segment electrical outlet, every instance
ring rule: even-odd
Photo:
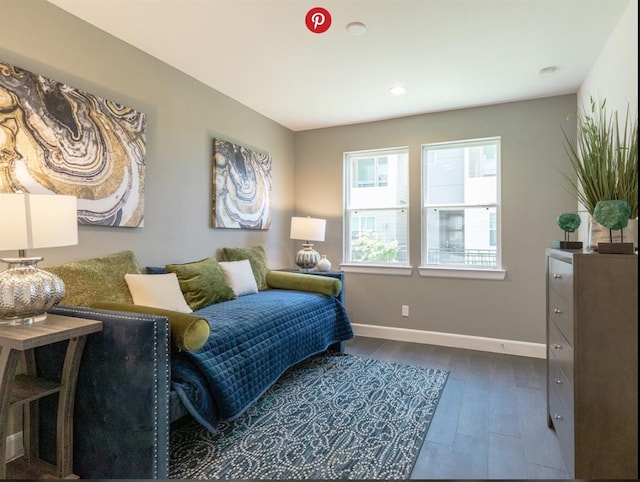
[[[409,306],[407,305],[402,305],[402,316],[404,317],[408,317],[409,315]]]

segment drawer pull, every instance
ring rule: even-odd
[[[563,420],[563,417],[562,416],[558,414],[554,414],[554,418],[557,420]]]
[[[553,274],[553,278],[556,279],[561,279],[562,277],[562,275],[558,274]]]
[[[562,380],[558,379],[555,379],[555,383],[558,385],[561,385],[563,383]]]
[[[562,348],[562,345],[558,344],[554,344],[554,349],[559,350],[563,349]]]
[[[563,312],[559,309],[557,308],[553,308],[555,309],[553,310],[555,314],[560,314]]]

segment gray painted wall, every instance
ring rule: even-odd
[[[402,118],[372,123],[315,130],[296,133],[296,210],[304,214],[327,218],[327,243],[317,248],[337,266],[342,259],[343,153],[349,151],[404,146],[410,147],[410,262],[416,269],[420,262],[421,145],[427,143],[502,136],[502,177],[501,181],[503,266],[508,270],[504,281],[469,280],[420,277],[415,268],[412,276],[346,273],[346,302],[352,321],[356,323],[540,343],[545,342],[545,278],[544,251],[553,239],[563,239],[554,221],[560,213],[577,209],[575,201],[564,188],[559,169],[570,171],[561,128],[575,135],[575,123],[566,119],[576,108],[575,94],[557,97]],[[410,306],[410,317],[401,317],[402,304]]]

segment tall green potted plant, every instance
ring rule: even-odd
[[[577,114],[577,137],[575,145],[563,129],[565,146],[574,171],[572,175],[564,174],[571,192],[589,213],[591,223],[589,245],[592,249],[597,249],[597,243],[609,239],[609,233],[607,229],[597,224],[593,219],[595,207],[599,201],[614,200],[623,200],[628,202],[631,208],[630,222],[626,230],[621,230],[619,236],[631,238],[637,250],[638,178],[637,119],[631,120],[628,108],[623,123],[619,122],[617,112],[609,114],[606,109],[606,99],[598,104],[590,97],[590,109]]]

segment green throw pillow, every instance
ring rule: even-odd
[[[268,263],[265,250],[262,246],[253,246],[255,247],[237,248],[230,248],[228,247],[222,248],[222,255],[223,261],[232,261],[249,260],[258,288],[261,292],[269,287],[266,280],[267,275],[269,272]]]
[[[137,305],[126,303],[104,302],[97,302],[92,304],[93,309],[94,308],[116,311],[138,313],[162,316],[167,317],[169,321],[172,341],[178,350],[191,351],[195,351],[201,348],[206,342],[210,334],[210,326],[207,320],[196,315],[178,312],[159,308]]]
[[[340,280],[336,278],[299,273],[282,271],[270,271],[266,278],[269,287],[274,288],[314,292],[336,297],[340,294],[342,288],[342,284]]]
[[[132,251],[124,251],[114,254],[42,268],[59,276],[65,284],[65,294],[61,303],[67,305],[88,306],[97,301],[107,301],[129,303],[133,302],[124,275],[128,273],[137,274],[141,273],[141,269]]]
[[[214,303],[235,299],[236,297],[232,289],[228,284],[215,258],[210,257],[199,261],[181,264],[170,264],[166,265],[167,271],[175,273],[177,277],[183,294],[187,303],[194,311]]]

